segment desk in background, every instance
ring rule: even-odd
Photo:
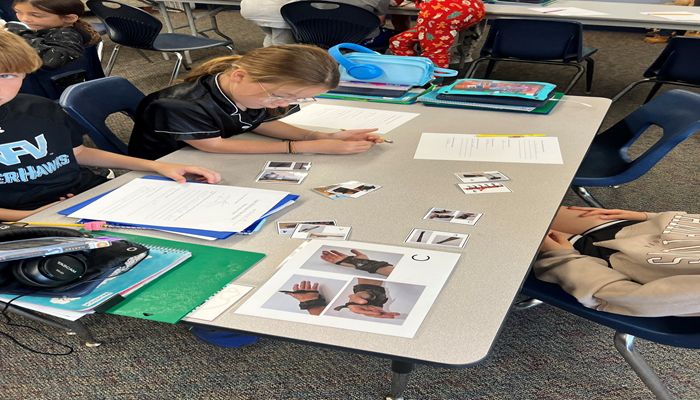
[[[606,15],[584,16],[562,16],[555,13],[542,13],[530,10],[539,6],[530,5],[486,4],[486,15],[487,19],[504,18],[537,18],[561,20],[576,20],[586,25],[620,27],[653,28],[679,30],[698,30],[700,26],[700,21],[674,21],[657,16],[641,14],[644,12],[691,12],[700,14],[697,8],[689,7],[681,7],[672,5],[582,0],[558,0],[547,7],[574,7],[603,13]],[[199,34],[191,4],[215,5],[228,8],[240,6],[240,0],[196,0],[192,2],[185,0],[168,0],[168,3],[176,3],[181,4],[187,17],[188,25],[193,35]],[[168,32],[173,32],[173,26],[168,15],[164,0],[155,0],[163,17]],[[390,7],[390,13],[401,15],[417,15],[417,8],[407,5],[400,7]],[[215,18],[211,18],[214,29],[218,31]]]
[[[186,148],[168,156],[164,160],[207,166],[222,172],[223,184],[287,190],[301,195],[298,204],[278,217],[277,221],[336,219],[339,225],[352,227],[351,240],[414,247],[403,242],[412,228],[419,228],[467,233],[471,235],[453,272],[414,338],[410,339],[233,314],[240,302],[211,322],[187,319],[191,322],[370,354],[393,360],[392,396],[400,396],[413,363],[465,367],[477,363],[489,353],[560,203],[612,101],[602,98],[566,96],[550,115],[544,115],[428,107],[420,105],[399,105],[321,100],[326,104],[415,112],[421,115],[385,135],[395,143],[376,146],[367,153],[352,155],[213,155]],[[414,160],[413,155],[422,132],[471,133],[540,133],[558,136],[565,164],[557,165]],[[274,274],[279,263],[300,245],[301,241],[278,235],[274,221],[268,221],[261,231],[249,236],[239,236],[207,244],[243,250],[264,252],[268,256],[237,280],[237,284],[259,287]],[[255,179],[267,160],[313,161],[313,167],[302,185],[273,185],[256,183]],[[453,172],[500,170],[512,179],[506,184],[513,192],[476,195],[462,195]],[[332,201],[313,192],[310,188],[348,180],[359,180],[383,186],[380,190],[357,199]],[[31,217],[33,221],[68,222],[57,211],[122,184],[142,174],[130,173]],[[474,227],[421,220],[432,206],[485,213]],[[196,240],[143,230],[140,234],[186,241]]]

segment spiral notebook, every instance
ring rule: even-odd
[[[111,236],[123,237],[131,241],[151,246],[176,247],[191,252],[192,256],[176,269],[144,286],[118,304],[108,309],[106,313],[170,323],[175,323],[222,289],[226,285],[266,256],[263,254],[222,248],[141,236],[110,232]]]

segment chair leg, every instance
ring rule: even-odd
[[[233,44],[228,45],[224,46],[231,51],[231,53],[235,55],[236,53],[236,51],[234,47],[233,48]]]
[[[220,7],[219,9],[213,9],[213,6],[209,5],[208,7],[211,26],[211,29],[218,35],[223,38],[230,43],[233,44],[233,39],[220,31],[216,17],[219,12],[223,11],[224,7]]]
[[[593,58],[587,57],[586,60],[586,94],[590,94],[592,87],[592,79],[593,81],[595,62]]]
[[[533,308],[540,305],[544,304],[544,302],[535,298],[530,298],[518,302],[513,305],[513,308],[518,311]]]
[[[626,333],[616,332],[614,336],[614,343],[615,347],[647,387],[655,396],[659,400],[670,400],[675,398],[663,383],[650,367],[641,355],[635,349],[634,343],[635,337]]]
[[[572,185],[571,187],[576,194],[585,202],[589,205],[593,207],[602,208],[606,208],[598,200],[594,198],[594,196],[588,192],[588,190],[584,187]]]
[[[177,77],[181,66],[183,62],[183,56],[181,53],[177,52],[173,52],[173,53],[177,58],[175,65],[168,84],[169,86],[173,84],[174,81]]]
[[[484,77],[486,79],[488,79],[491,75],[495,67],[495,63],[497,63],[493,60],[489,60],[487,66],[486,71]]]
[[[470,66],[468,70],[466,72],[464,76],[465,78],[469,78],[473,77],[479,64],[483,61],[485,61],[485,59],[481,58],[478,59],[473,61]]]
[[[105,70],[105,76],[110,76],[117,57],[121,46],[116,44],[112,52],[108,61],[107,66]]]
[[[153,62],[144,51],[140,49],[136,49],[139,54],[139,55],[150,63],[154,63]]]
[[[101,40],[102,41],[98,42],[96,50],[97,50],[98,58],[101,62],[102,61],[103,55],[104,46],[104,42]]]
[[[612,98],[612,102],[616,102],[618,100],[630,91],[635,87],[642,83],[649,82],[653,79],[647,78],[641,80],[633,82],[626,87]]]
[[[571,66],[575,67],[577,70],[576,74],[575,74],[564,91],[564,94],[568,94],[578,81],[585,71],[585,69],[582,65],[576,64],[571,64]]]
[[[652,88],[644,102],[644,104],[645,104],[651,100],[655,95],[661,87],[664,84],[660,82],[656,82]]]

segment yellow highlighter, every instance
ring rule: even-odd
[[[477,134],[476,137],[478,138],[499,137],[515,138],[526,137],[544,137],[547,135],[545,134]]]

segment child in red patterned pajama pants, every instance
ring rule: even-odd
[[[439,67],[445,68],[449,66],[450,55],[449,50],[454,43],[460,31],[481,21],[485,15],[484,5],[481,0],[416,0],[419,12],[416,26],[392,37],[390,41],[390,49],[393,54],[411,56],[417,55],[416,44],[420,49],[420,55],[429,58]]]

